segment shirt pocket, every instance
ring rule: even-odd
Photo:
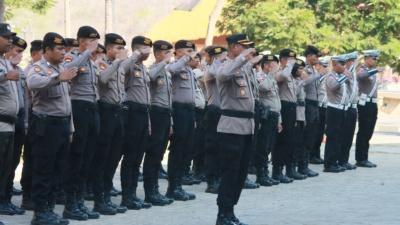
[[[132,74],[129,81],[129,86],[144,86],[144,83],[143,72],[139,70],[134,70],[132,73]]]
[[[182,72],[179,74],[180,80],[180,82],[179,87],[182,88],[191,88],[190,77],[190,75],[186,72]]]
[[[47,93],[47,97],[50,98],[58,98],[62,96],[61,85],[59,84],[60,85],[53,86],[48,89]]]
[[[87,66],[81,66],[83,67],[79,67],[78,72],[79,70],[78,78],[78,82],[82,84],[90,84],[91,82],[90,68]]]
[[[10,86],[8,80],[7,80],[0,82],[0,93],[1,95],[5,95],[10,93]]]
[[[234,86],[237,98],[249,98],[249,91],[247,83],[244,77],[242,76],[237,76],[235,77],[234,78]]]

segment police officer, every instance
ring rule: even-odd
[[[326,74],[328,73],[329,59],[326,57],[320,58],[318,62],[315,66],[315,68],[320,75],[318,82],[318,91],[319,113],[319,121],[318,128],[313,149],[310,153],[309,163],[314,164],[323,164],[323,160],[320,155],[321,144],[323,141],[325,131],[326,111],[327,104],[326,87],[325,83],[326,79]]]
[[[382,69],[376,67],[380,54],[378,50],[363,50],[364,60],[364,64],[359,68],[357,72],[357,76],[359,88],[358,115],[359,115],[358,119],[359,125],[356,141],[356,165],[359,167],[363,167],[372,168],[378,166],[368,160],[369,141],[373,134],[377,118],[378,109],[377,108],[377,88],[378,86],[377,73],[382,71]]]
[[[4,54],[9,50],[12,45],[12,38],[16,33],[11,32],[9,24],[0,23],[0,94],[0,170],[0,215],[11,215],[20,214],[20,209],[11,203],[11,193],[10,178],[13,171],[13,161],[15,122],[16,124],[19,108],[19,104],[17,82],[20,77],[20,71],[13,68],[10,62],[5,58]]]
[[[304,82],[304,90],[306,94],[305,104],[306,102],[305,110],[306,122],[304,132],[304,143],[305,153],[302,158],[299,162],[299,173],[300,173],[309,177],[315,177],[319,174],[311,170],[308,166],[310,152],[313,150],[315,141],[317,134],[320,120],[319,115],[318,100],[319,80],[320,76],[316,70],[315,66],[318,62],[318,57],[321,53],[317,47],[311,45],[306,47],[304,54],[306,58],[306,67],[305,67],[308,77]]]
[[[143,62],[148,59],[152,46],[152,42],[149,38],[141,36],[137,36],[132,39],[131,46],[133,52],[131,57],[125,60],[121,66],[122,72],[125,77],[125,86],[126,94],[124,102],[125,113],[124,118],[124,131],[125,133],[123,149],[123,158],[121,166],[122,201],[120,206],[125,206],[129,209],[137,210],[151,207],[150,203],[145,202],[137,197],[136,192],[139,174],[139,170],[144,154],[150,130],[149,117],[149,110],[151,98],[149,88],[150,79],[148,71]]]
[[[29,125],[32,111],[32,97],[31,92],[32,91],[28,90],[28,104],[25,108],[25,112],[28,119],[28,129],[26,135],[24,146],[23,159],[23,164],[21,176],[21,181],[20,181],[23,192],[21,207],[26,210],[34,210],[33,202],[31,200],[32,173],[32,153],[31,142],[32,144],[31,126]],[[33,64],[41,60],[43,54],[42,45],[42,40],[35,40],[30,43],[31,45],[30,51],[31,59],[27,66],[24,70],[24,74],[28,75],[29,71],[33,66]]]
[[[162,40],[154,41],[153,50],[155,58],[155,63],[149,67],[151,102],[150,114],[151,126],[151,132],[145,154],[143,166],[143,172],[145,196],[145,201],[155,205],[162,206],[170,204],[174,201],[162,195],[161,195],[158,188],[158,175],[163,157],[168,143],[168,139],[172,131],[171,123],[172,103],[172,86],[171,75],[166,68],[171,60],[173,56],[172,50],[173,46],[169,42]]]
[[[71,118],[71,104],[68,84],[77,74],[77,67],[72,67],[66,70],[61,66],[65,53],[63,37],[55,33],[47,33],[43,39],[43,46],[44,56],[40,61],[36,62],[30,71],[27,79],[28,87],[33,92],[32,119],[31,123],[33,139],[32,146],[33,165],[32,184],[32,199],[35,205],[34,214],[31,224],[36,225],[48,224],[51,225],[65,225],[69,223],[68,220],[63,219],[53,212],[55,202],[54,199],[55,180],[58,176],[56,167],[60,164],[56,163],[66,157],[69,144],[69,138],[73,130]]]
[[[279,181],[270,178],[268,172],[268,156],[270,153],[273,161],[275,160],[275,146],[277,134],[282,130],[280,113],[281,105],[279,96],[278,85],[275,79],[275,75],[278,71],[279,67],[279,59],[274,55],[268,54],[263,56],[261,63],[261,70],[258,74],[257,78],[259,85],[259,91],[261,108],[260,119],[260,129],[258,134],[256,150],[254,157],[254,161],[257,171],[257,178],[256,182],[263,186],[270,186],[279,184]]]
[[[347,90],[348,90],[349,100],[348,110],[346,112],[346,116],[343,129],[344,135],[344,139],[341,147],[342,147],[339,158],[339,165],[347,170],[351,170],[356,169],[356,166],[350,163],[349,162],[349,155],[352,144],[356,126],[357,121],[357,117],[358,111],[357,113],[358,90],[358,85],[356,73],[356,68],[358,64],[358,52],[354,52],[346,54],[346,69],[345,73],[351,73],[348,74],[349,80]]]
[[[78,29],[77,35],[79,44],[79,49],[73,51],[65,56],[65,60],[64,67],[69,68],[78,67],[78,75],[72,79],[71,86],[71,98],[73,113],[75,131],[71,145],[67,165],[65,176],[65,183],[64,187],[66,195],[66,203],[63,214],[66,219],[79,220],[95,219],[99,218],[99,213],[90,211],[84,204],[84,198],[88,176],[96,145],[97,138],[99,130],[99,118],[97,106],[98,93],[97,86],[98,72],[95,64],[91,59],[92,54],[94,54],[97,48],[100,36],[96,30],[89,26],[83,26]]]
[[[243,224],[238,220],[234,214],[234,207],[238,202],[245,180],[247,176],[247,172],[253,146],[253,135],[255,127],[254,120],[254,100],[249,76],[251,67],[246,66],[246,63],[253,59],[254,48],[247,48],[250,42],[247,38],[245,34],[235,34],[227,37],[229,51],[228,58],[219,68],[217,74],[217,84],[221,99],[221,109],[222,113],[217,126],[217,130],[219,138],[221,173],[221,182],[219,188],[217,201],[218,209],[217,225],[226,225]]]
[[[126,212],[127,208],[119,206],[111,202],[111,198],[110,194],[113,184],[112,182],[115,171],[122,156],[123,127],[122,118],[122,103],[125,95],[124,82],[124,78],[119,70],[121,63],[128,57],[125,48],[126,42],[120,35],[113,33],[105,34],[105,40],[106,56],[96,61],[96,65],[99,70],[99,101],[98,101],[100,120],[101,124],[99,138],[97,142],[97,150],[94,156],[93,165],[92,163],[94,173],[92,177],[92,185],[94,196],[94,211],[98,212],[103,215],[113,215]]]
[[[207,49],[208,56],[206,59],[208,65],[204,76],[207,98],[207,106],[204,118],[205,136],[205,169],[207,185],[205,192],[215,194],[217,194],[219,185],[220,171],[218,156],[218,144],[217,125],[221,114],[220,103],[221,105],[220,95],[217,87],[216,78],[217,69],[223,62],[226,58],[227,49],[219,46],[213,46]]]
[[[172,81],[173,131],[170,141],[168,164],[168,183],[169,183],[166,195],[169,198],[181,201],[193,200],[197,196],[182,189],[182,179],[185,167],[187,165],[185,159],[187,159],[190,154],[195,122],[195,79],[193,71],[188,62],[196,56],[195,47],[194,43],[186,40],[180,40],[175,43],[175,61],[169,64],[167,68],[172,77]]]
[[[326,115],[326,129],[327,141],[325,146],[324,163],[324,172],[331,172],[336,173],[345,171],[345,169],[338,164],[339,157],[344,138],[344,134],[343,129],[345,120],[346,112],[348,108],[348,95],[347,84],[349,81],[348,73],[345,73],[345,67],[346,59],[345,54],[331,57],[332,65],[332,71],[326,76],[326,88],[328,101]]]
[[[274,77],[278,81],[279,93],[281,104],[282,131],[278,135],[276,145],[276,160],[273,160],[272,178],[279,181],[282,183],[290,183],[294,180],[283,174],[283,167],[291,163],[294,147],[294,127],[296,120],[296,111],[297,99],[294,79],[292,75],[292,70],[295,63],[296,53],[290,49],[282,49],[279,54],[280,68]]]

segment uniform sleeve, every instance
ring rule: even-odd
[[[357,72],[357,77],[360,79],[365,79],[378,73],[378,71],[375,67],[374,69],[368,70],[364,68],[360,68]]]
[[[223,82],[231,79],[234,75],[236,70],[243,66],[247,61],[245,57],[241,55],[239,55],[239,56],[234,59],[235,60],[225,61],[225,63],[221,65],[217,72],[217,78],[218,80]]]
[[[183,69],[190,60],[191,59],[190,56],[184,56],[179,59],[171,63],[167,66],[167,70],[173,75],[174,75],[179,71]]]
[[[273,82],[272,81],[268,79],[264,79],[264,80],[260,82],[259,86],[259,90],[263,92],[267,92],[271,91],[273,86]]]
[[[108,83],[109,80],[114,76],[115,76],[122,61],[123,60],[116,59],[118,60],[114,60],[114,61],[111,65],[107,66],[103,71],[102,69],[102,65],[98,65],[98,68],[100,68],[100,73],[99,78],[100,82],[104,84]],[[103,63],[105,64],[104,61]]]
[[[283,82],[288,80],[291,75],[291,72],[293,68],[294,64],[290,64],[286,65],[286,67],[279,71],[275,74],[275,78],[277,81],[278,82]]]
[[[348,78],[347,77],[343,75],[338,78],[337,78],[332,75],[328,75],[328,77],[326,79],[326,88],[330,90],[336,90],[340,88],[341,84],[345,82]]]
[[[161,72],[166,68],[167,64],[168,63],[163,62],[159,62],[161,63],[153,64],[149,69],[149,76],[152,81],[156,80],[158,77],[164,75]]]
[[[58,81],[59,73],[54,72],[51,76],[48,75],[39,67],[36,66],[31,69],[27,78],[27,85],[29,89],[33,91],[36,90],[46,89],[47,88],[58,84],[60,83],[59,79]]]
[[[75,67],[79,67],[86,63],[89,59],[91,55],[91,53],[89,50],[85,50],[83,53],[78,56],[74,56],[74,55],[70,53],[65,56],[64,61],[64,68],[68,69],[71,68]]]
[[[7,74],[4,68],[0,68],[0,82],[7,80],[6,79],[6,74]]]
[[[312,84],[321,77],[320,76],[317,72],[313,72],[315,73],[311,73],[308,78],[304,80],[304,85],[308,85]]]
[[[140,55],[134,52],[133,53],[130,57],[126,59],[122,62],[121,62],[120,66],[123,73],[125,74],[129,72],[130,66],[138,61]]]

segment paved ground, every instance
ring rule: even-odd
[[[312,168],[321,173],[319,177],[296,182],[291,184],[253,190],[245,190],[236,209],[237,216],[251,225],[371,225],[400,225],[400,143],[399,134],[382,134],[377,133],[374,137],[370,159],[378,164],[378,169],[364,169],[360,168],[356,170],[339,174],[323,174],[321,166],[312,166]],[[133,211],[115,216],[104,216],[99,220],[93,220],[86,222],[71,222],[72,225],[90,224],[103,225],[109,224],[128,225],[208,225],[215,224],[216,213],[217,209],[215,202],[216,196],[204,193],[205,184],[186,188],[186,190],[196,193],[198,200],[186,202],[177,202],[167,207],[154,207],[147,210]],[[1,220],[7,225],[23,225],[28,224],[32,216],[32,212],[28,212],[23,216],[0,216]],[[166,182],[161,180],[161,190],[165,192]],[[16,197],[12,200],[19,205],[22,198]],[[138,194],[143,198],[143,189],[139,188]],[[56,211],[60,213],[63,207],[58,206]],[[114,202],[119,202],[121,198],[115,198]],[[118,178],[116,178],[117,185],[119,186]]]

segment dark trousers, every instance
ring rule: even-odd
[[[92,177],[93,185],[93,191],[97,199],[103,194],[108,195],[113,187],[113,182],[112,182],[115,171],[122,156],[123,130],[122,111],[122,107],[119,105],[110,104],[102,102],[99,102],[100,128],[100,132],[97,144],[97,149],[94,155],[93,166],[94,173]]]
[[[253,145],[252,135],[241,135],[222,133],[218,133],[219,137],[220,154],[221,176],[221,180],[218,193],[217,204],[220,208],[227,208],[232,207],[237,204],[246,178]]]
[[[356,161],[361,161],[368,160],[369,141],[372,137],[374,131],[377,118],[378,110],[376,103],[367,102],[365,106],[358,105],[358,131],[356,141]]]
[[[23,192],[24,197],[30,198],[31,194],[32,178],[32,170],[33,165],[32,156],[32,149],[33,135],[32,124],[31,119],[29,119],[29,123],[27,133],[25,138],[24,149],[22,157],[23,157],[23,164],[21,177],[21,181],[20,181]],[[30,114],[28,118],[32,118],[32,114]]]
[[[191,151],[192,146],[191,145],[193,137],[194,130],[195,116],[194,106],[189,104],[173,103],[173,134],[171,137],[169,150],[168,167],[168,179],[170,187],[173,188],[180,185],[182,177],[184,172],[185,166],[185,159],[189,158]]]
[[[20,109],[17,122],[15,125],[14,143],[13,162],[13,166],[11,175],[9,181],[9,186],[10,192],[12,191],[13,183],[13,181],[15,177],[15,171],[19,165],[22,152],[22,150],[25,140],[25,127],[24,120],[25,116],[24,109]]]
[[[313,149],[312,150],[310,153],[310,158],[314,157],[316,158],[320,158],[320,148],[323,141],[324,136],[325,132],[326,122],[326,108],[322,107],[319,107],[319,119],[317,133],[316,131],[316,136]]]
[[[75,130],[69,154],[67,169],[65,173],[65,192],[69,195],[76,195],[77,198],[83,198],[86,188],[86,184],[91,167],[94,154],[96,150],[96,144],[99,131],[99,117],[97,104],[88,101],[72,100],[73,119]]]
[[[343,129],[345,120],[346,112],[345,110],[336,109],[328,106],[326,116],[326,131],[327,139],[325,147],[325,152],[324,156],[325,166],[326,167],[334,165],[337,165],[344,138],[344,134]]]
[[[306,124],[304,130],[304,150],[305,148],[304,154],[302,159],[299,159],[305,164],[307,164],[311,153],[314,149],[316,140],[317,140],[320,128],[320,117],[319,112],[318,101],[314,101],[306,100],[305,114],[306,118]]]
[[[220,170],[219,161],[218,157],[219,153],[217,129],[218,122],[221,115],[221,111],[219,107],[213,106],[212,105],[207,107],[204,119],[205,131],[205,147],[204,145],[205,153],[205,172],[208,180],[213,179],[219,178],[220,174]]]
[[[294,146],[295,150],[293,157],[294,164],[304,167],[304,166],[307,162],[308,158],[308,153],[305,147],[305,133],[306,128],[305,123],[304,121],[296,121],[296,124],[294,128]]]
[[[146,149],[146,153],[144,157],[143,170],[143,178],[145,191],[148,192],[150,191],[158,185],[158,173],[160,169],[162,160],[166,150],[171,127],[171,110],[166,108],[156,107],[158,106],[152,106],[150,111],[151,127],[151,133]]]
[[[275,147],[276,139],[278,133],[277,131],[277,127],[279,120],[279,114],[275,112],[270,111],[266,119],[260,119],[261,126],[259,131],[257,140],[256,144],[256,150],[254,153],[254,163],[257,168],[262,168],[262,167],[266,168],[268,165],[268,156],[271,152],[272,156],[272,160],[274,161],[276,152],[274,151]]]
[[[349,155],[352,144],[356,126],[357,120],[357,109],[353,108],[349,108],[346,114],[343,130],[344,134],[344,136],[341,151],[339,158],[339,163],[347,163],[349,160]]]
[[[121,184],[122,188],[123,196],[128,196],[136,194],[136,190],[137,186],[140,167],[144,154],[149,134],[149,120],[148,105],[139,104],[134,102],[124,102],[127,109],[124,113],[124,124],[125,128],[124,130],[125,134],[123,148],[123,157],[121,165]]]
[[[9,187],[9,182],[13,168],[13,159],[14,153],[13,155],[14,147],[13,149],[14,141],[14,132],[0,132],[0,203],[6,203],[10,201],[11,199],[11,193]]]
[[[200,108],[196,108],[195,111],[195,118],[196,126],[194,130],[193,147],[194,154],[193,155],[193,163],[194,169],[198,172],[202,171],[204,167],[204,161],[205,153],[204,146],[205,138],[205,134],[204,121],[203,123],[205,110]],[[191,158],[189,161],[189,167],[190,165]],[[185,172],[188,172],[187,167]]]
[[[253,142],[252,147],[253,145],[253,150],[251,151],[253,155],[251,156],[249,164],[249,167],[255,167],[256,165],[254,155],[257,150],[257,143],[258,135],[261,124],[261,116],[262,110],[264,114],[266,109],[263,107],[258,100],[255,101],[254,112],[254,121],[255,125],[254,129]]]
[[[283,167],[281,166],[290,166],[293,164],[294,146],[294,129],[296,121],[296,103],[287,102],[285,101],[281,101],[282,107],[281,111],[282,123],[282,128],[283,128],[282,132],[278,134],[276,146],[276,159],[273,166]]]
[[[42,117],[32,116],[32,159],[33,163],[32,182],[32,199],[35,205],[35,211],[42,211],[47,210],[47,207],[55,203],[55,191],[59,174],[56,172],[62,170],[59,167],[65,168],[66,162],[65,160],[68,153],[70,129],[70,117],[62,118],[46,117],[40,116]]]

